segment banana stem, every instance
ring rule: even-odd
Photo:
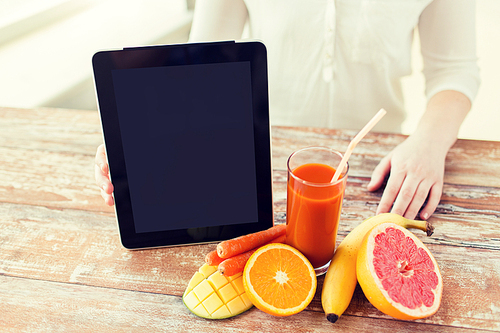
[[[427,236],[431,236],[432,235],[434,231],[434,227],[429,221],[413,220],[407,220],[406,223],[406,228],[410,228],[419,229],[426,232]]]

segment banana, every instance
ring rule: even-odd
[[[352,298],[357,283],[356,266],[357,254],[363,239],[367,232],[377,225],[386,222],[391,222],[406,228],[415,228],[426,232],[428,236],[432,235],[434,228],[428,221],[410,220],[399,215],[391,213],[383,213],[370,218],[364,221],[350,232],[339,245],[335,252],[325,277],[321,297],[323,309],[327,319],[334,324],[347,308]]]

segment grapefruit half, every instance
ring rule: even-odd
[[[373,228],[365,237],[358,253],[356,270],[358,281],[365,295],[372,305],[384,313],[398,319],[409,320],[424,318],[432,315],[438,310],[441,300],[443,284],[438,265],[430,251],[413,233],[402,227],[393,223],[383,223]]]

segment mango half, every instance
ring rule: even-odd
[[[238,315],[252,307],[253,305],[244,290],[241,272],[232,276],[226,277],[217,271],[217,266],[211,266],[204,264],[193,276],[189,282],[182,299],[186,307],[194,314],[200,317],[210,319],[223,319]]]

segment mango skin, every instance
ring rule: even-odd
[[[232,317],[245,312],[253,306],[244,289],[242,279],[242,272],[229,277],[225,277],[217,271],[217,266],[211,266],[204,264],[192,277],[183,295],[183,302],[190,311],[197,316],[207,319],[224,319]]]

